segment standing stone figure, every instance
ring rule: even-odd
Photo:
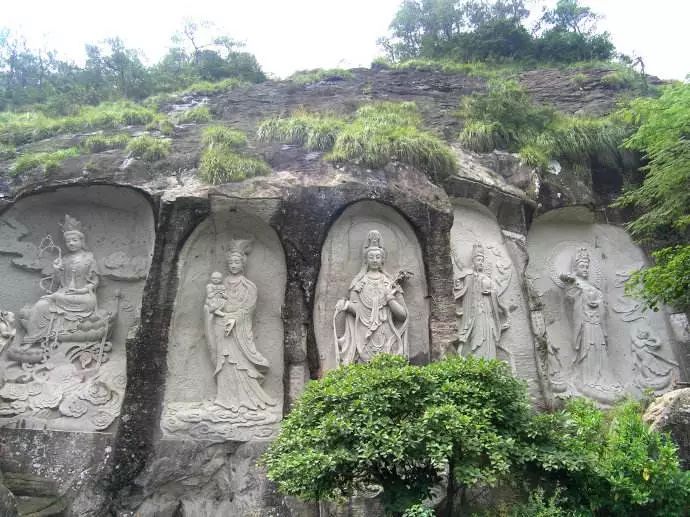
[[[642,390],[650,389],[659,392],[669,387],[678,366],[676,362],[665,358],[661,353],[662,345],[658,338],[645,328],[640,328],[631,335],[631,345],[633,357],[633,372],[635,385]]]
[[[363,250],[363,263],[360,271],[351,282],[349,289],[349,298],[339,300],[336,305],[334,319],[335,349],[338,364],[343,365],[368,361],[378,353],[388,353],[408,356],[407,335],[409,317],[399,280],[391,277],[384,269],[386,254],[381,235],[377,230],[371,230],[368,234]],[[339,336],[335,325],[340,313],[345,314],[344,333]]]
[[[233,240],[226,255],[229,273],[221,283],[217,273],[213,273],[211,282],[207,287],[207,297],[204,304],[204,313],[207,342],[215,365],[214,374],[217,386],[215,404],[237,413],[242,408],[249,410],[263,410],[277,403],[262,389],[262,381],[269,368],[268,362],[256,348],[253,335],[253,318],[257,301],[257,287],[243,275],[248,255],[251,250],[251,242],[246,240]]]
[[[559,278],[565,285],[565,293],[568,314],[573,331],[573,344],[576,355],[574,362],[578,370],[580,387],[584,394],[607,402],[611,393],[620,391],[620,386],[606,379],[609,375],[607,335],[604,325],[605,313],[605,303],[602,291],[589,280],[590,256],[587,248],[580,248],[574,257],[572,271],[560,274]]]
[[[495,359],[502,332],[510,327],[506,309],[502,304],[499,298],[501,287],[485,270],[485,256],[484,247],[479,243],[475,243],[472,249],[472,269],[466,269],[461,271],[454,281],[454,297],[456,301],[456,315],[460,318],[459,327],[459,340],[463,347],[469,345],[469,352],[474,355],[480,357]]]

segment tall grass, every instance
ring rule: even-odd
[[[159,138],[148,135],[142,135],[131,140],[127,146],[127,150],[135,157],[151,162],[159,160],[167,156],[171,150],[171,142],[167,139]]]
[[[334,68],[332,69],[318,69],[297,71],[288,78],[288,80],[300,85],[312,84],[322,80],[331,78],[344,79],[349,79],[353,78],[353,73],[349,70],[338,68]]]
[[[18,145],[42,140],[59,134],[66,133],[99,129],[111,129],[123,126],[138,125],[144,125],[153,120],[156,114],[154,110],[128,101],[104,103],[97,106],[89,106],[81,108],[75,115],[64,117],[51,117],[38,112],[19,113],[5,112],[0,113],[0,143],[12,145]]]
[[[383,102],[365,105],[359,108],[352,119],[348,120],[323,115],[299,112],[290,117],[268,119],[261,124],[258,131],[258,138],[263,141],[271,141],[304,146],[308,150],[332,151],[325,158],[338,162],[353,162],[369,168],[380,168],[393,160],[413,166],[423,171],[433,178],[440,179],[453,173],[457,166],[454,152],[439,138],[421,129],[421,118],[415,104],[411,102]]]
[[[270,166],[261,159],[247,154],[247,137],[243,132],[224,126],[217,125],[206,128],[202,135],[202,144],[206,147],[202,153],[199,166],[199,176],[209,184],[218,184],[242,181],[256,176],[267,175],[271,172]]]
[[[124,149],[132,138],[128,133],[119,133],[121,134],[107,135],[99,134],[95,135],[91,135],[84,139],[80,144],[80,148],[89,153],[97,153],[113,149]]]
[[[51,152],[26,153],[20,156],[10,169],[10,176],[16,176],[30,170],[37,168],[42,168],[44,173],[47,174],[58,170],[64,160],[68,158],[79,156],[80,152],[78,148],[74,147]]]

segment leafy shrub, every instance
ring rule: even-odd
[[[666,304],[675,306],[682,310],[687,310],[690,306],[690,245],[679,246],[662,248],[651,253],[656,264],[633,273],[630,279],[626,284],[626,292],[630,295],[641,298],[648,307],[658,311],[659,304]]]
[[[541,171],[545,171],[548,169],[550,160],[548,154],[541,148],[532,144],[528,144],[520,149],[519,154],[521,162],[526,165],[534,169]]]
[[[181,112],[177,117],[178,123],[203,123],[211,121],[213,117],[208,107],[203,105],[191,108]]]
[[[89,136],[80,143],[80,147],[86,152],[91,153],[97,153],[112,149],[121,149],[125,148],[131,139],[130,135],[126,133],[119,133],[121,134],[109,135],[98,134]]]
[[[49,152],[28,153],[20,156],[13,165],[10,170],[10,175],[15,176],[27,171],[41,166],[46,174],[56,171],[65,159],[80,155],[79,149],[75,147],[70,148]]]
[[[199,169],[199,173],[201,178],[208,183],[213,184],[218,184],[230,182],[238,182],[252,177],[266,175],[270,174],[271,168],[267,163],[260,159],[252,157],[240,155],[228,148],[223,146],[207,148],[202,154]]]
[[[410,366],[404,358],[379,354],[368,364],[356,364],[330,371],[320,380],[310,382],[299,400],[283,422],[279,436],[271,445],[263,460],[267,467],[269,478],[276,482],[282,492],[307,500],[338,499],[370,485],[383,487],[383,501],[387,510],[401,512],[427,497],[432,486],[440,481],[444,468],[448,467],[460,485],[492,484],[507,473],[519,447],[520,433],[528,426],[530,409],[524,385],[510,375],[504,362],[455,357],[421,367]]]
[[[353,78],[353,73],[349,70],[338,68],[331,69],[320,69],[297,71],[287,79],[299,85],[305,85],[315,83],[327,79],[335,79],[344,80]]]
[[[171,150],[171,143],[169,140],[160,138],[153,137],[149,135],[142,135],[131,140],[127,146],[127,150],[135,157],[151,162],[159,160],[167,156]]]
[[[207,81],[202,81],[196,82],[181,90],[172,95],[180,96],[193,94],[196,95],[211,95],[227,91],[249,84],[245,81],[234,78],[230,78],[215,82]]]

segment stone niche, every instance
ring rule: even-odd
[[[283,411],[283,329],[281,310],[284,299],[287,274],[283,249],[275,231],[256,216],[228,207],[217,210],[194,230],[182,250],[179,262],[179,283],[171,329],[167,363],[168,369],[161,427],[164,439],[194,439],[219,442],[266,440],[275,437]]]
[[[321,265],[316,290],[314,309],[314,327],[322,372],[334,368],[340,363],[347,362],[342,351],[343,346],[353,346],[366,339],[387,351],[407,355],[413,363],[423,364],[429,361],[429,312],[425,271],[420,245],[410,224],[392,207],[373,201],[361,201],[348,206],[330,228],[321,253]],[[362,299],[367,309],[378,303],[381,307],[376,317],[367,312],[359,319],[344,309],[342,300],[350,298],[351,286],[367,272],[366,249],[384,250],[377,254],[382,261],[385,274],[381,279],[381,293],[369,292],[367,287],[362,288]],[[397,278],[400,289],[392,303],[383,302],[385,292]],[[370,329],[360,328],[363,321],[375,317],[379,319]],[[389,306],[405,307],[405,314],[396,316]],[[336,335],[348,341],[346,345],[336,343]],[[371,338],[362,338],[367,332],[371,332]]]
[[[3,311],[0,317],[0,427],[12,428],[88,432],[114,432],[126,385],[125,341],[138,320],[143,289],[151,260],[154,237],[153,213],[147,200],[133,189],[105,186],[64,188],[23,198],[0,216],[0,307]]]
[[[555,396],[582,395],[607,405],[629,394],[638,396],[647,391],[660,394],[672,388],[675,381],[683,377],[678,364],[676,346],[670,335],[668,322],[663,311],[655,312],[646,310],[638,300],[625,296],[624,284],[631,272],[646,264],[645,256],[622,228],[606,224],[595,224],[591,212],[583,208],[566,208],[545,214],[533,223],[528,238],[529,267],[528,276],[538,301],[534,306],[533,320],[541,322],[547,342],[544,360],[548,372],[545,388]]]
[[[506,361],[517,376],[528,380],[532,393],[538,392],[536,363],[526,300],[522,290],[524,265],[516,262],[520,257],[514,257],[509,253],[504,236],[495,218],[487,208],[474,201],[456,199],[454,203],[454,221],[451,231],[451,242],[454,276],[453,288],[456,308],[458,335],[458,351],[464,355],[470,355]]]

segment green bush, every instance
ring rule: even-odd
[[[539,171],[544,171],[548,170],[550,160],[548,154],[541,148],[536,145],[528,144],[521,148],[519,152],[520,159],[522,163],[530,167]]]
[[[224,146],[208,147],[202,154],[199,169],[199,174],[202,179],[208,183],[213,184],[219,184],[231,182],[238,182],[252,177],[266,175],[270,174],[271,170],[270,166],[262,160],[257,158],[241,155]]]
[[[132,138],[128,133],[119,133],[121,134],[109,135],[100,134],[88,136],[80,143],[80,147],[86,152],[91,153],[97,153],[112,149],[124,149]]]
[[[149,135],[142,135],[131,140],[127,146],[127,150],[135,157],[151,162],[159,160],[167,156],[171,150],[171,144],[170,140],[153,137]]]
[[[16,176],[22,173],[41,166],[46,174],[56,171],[65,159],[80,155],[79,149],[75,147],[69,148],[51,152],[26,153],[20,156],[13,165],[10,170],[11,176]]]
[[[510,375],[504,362],[455,357],[421,367],[409,365],[405,358],[380,354],[369,363],[352,365],[329,371],[321,380],[310,382],[297,403],[283,421],[279,436],[270,446],[263,459],[269,475],[283,493],[311,501],[346,497],[367,486],[375,485],[383,488],[382,498],[388,512],[402,512],[426,498],[434,485],[440,482],[444,468],[449,467],[453,481],[463,486],[492,485],[508,473],[518,450],[521,434],[529,423],[530,410],[524,385]],[[453,493],[452,481],[447,489]]]
[[[195,95],[211,95],[231,90],[251,83],[234,78],[230,78],[215,82],[207,81],[202,81],[196,82],[185,88],[184,89],[174,93],[173,95],[178,96],[194,94]]]
[[[208,107],[203,105],[201,106],[197,106],[186,110],[177,115],[177,122],[182,124],[183,123],[203,123],[211,121],[213,117]]]
[[[338,68],[331,69],[318,69],[297,71],[287,79],[299,85],[305,85],[314,83],[328,78],[347,79],[353,78],[353,73],[349,70]]]

